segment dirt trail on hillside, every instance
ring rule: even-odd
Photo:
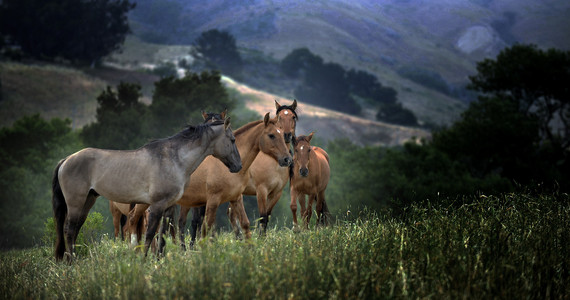
[[[355,143],[359,145],[376,145],[391,146],[400,145],[414,137],[430,137],[429,132],[421,129],[394,125],[366,119],[335,111],[315,106],[298,101],[298,110],[299,118],[296,131],[297,135],[304,135],[314,131],[316,136],[326,141],[338,138],[348,138]],[[246,107],[263,115],[268,112],[274,113],[275,109],[274,101],[277,100],[280,104],[284,104],[288,105],[292,103],[293,99],[285,99],[276,95],[257,90],[240,83],[234,81],[230,78],[223,76],[222,81],[228,87],[234,89],[243,94],[251,96],[253,99],[246,101]]]

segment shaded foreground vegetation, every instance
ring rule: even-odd
[[[295,233],[288,229],[269,230],[266,237],[255,236],[249,241],[237,241],[229,234],[221,234],[210,240],[202,240],[195,251],[182,252],[172,241],[168,243],[165,257],[159,260],[152,257],[145,259],[122,242],[103,237],[101,241],[83,245],[79,258],[71,265],[53,262],[52,247],[39,247],[31,249],[5,252],[0,255],[0,298],[149,298],[277,298],[313,299],[318,298],[428,297],[445,298],[471,297],[480,298],[564,298],[570,295],[569,251],[570,239],[570,197],[566,194],[535,195],[521,193],[496,196],[467,197],[439,205],[427,203],[413,205],[400,214],[363,212],[358,216],[339,218],[334,226]]]

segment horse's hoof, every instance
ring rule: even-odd
[[[297,225],[294,225],[292,229],[293,231],[293,232],[297,233],[301,232],[301,227]]]

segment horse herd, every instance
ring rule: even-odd
[[[65,255],[70,262],[74,256],[74,247],[79,231],[98,195],[109,199],[116,237],[120,230],[120,220],[126,218],[125,230],[131,235],[131,243],[136,244],[145,234],[144,251],[146,256],[162,219],[161,235],[166,231],[176,205],[181,206],[178,223],[181,247],[185,250],[184,237],[187,214],[192,208],[191,247],[195,242],[197,229],[202,226],[202,237],[213,226],[218,205],[229,201],[228,216],[237,236],[241,230],[247,239],[251,237],[250,224],[243,205],[243,195],[256,195],[262,233],[266,231],[269,218],[287,183],[290,183],[291,202],[290,206],[293,216],[293,226],[298,228],[297,215],[297,199],[300,203],[302,220],[306,229],[312,214],[312,205],[316,200],[317,224],[327,225],[328,210],[325,199],[325,191],[330,175],[329,158],[324,149],[309,145],[314,133],[304,136],[295,136],[295,130],[298,119],[296,99],[291,105],[281,105],[275,100],[276,113],[273,119],[268,112],[262,120],[253,121],[232,132],[227,111],[220,113],[203,113],[204,123],[194,126],[189,126],[173,136],[153,141],[135,150],[110,150],[85,148],[61,160],[54,171],[52,187],[52,202],[56,226],[55,258],[60,261]],[[305,195],[310,196],[306,207]]]

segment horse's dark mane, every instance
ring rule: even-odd
[[[280,111],[287,109],[291,110],[293,113],[296,119],[298,120],[298,116],[296,111],[295,110],[291,105],[282,105],[277,109],[276,114],[277,115],[278,115]]]
[[[236,136],[236,137],[242,134],[252,128],[258,125],[263,122],[265,121],[261,120],[258,120],[246,124],[234,131],[234,136]],[[275,124],[275,120],[271,119],[268,121],[272,124]]]
[[[153,140],[141,147],[143,148],[157,148],[164,144],[169,142],[173,143],[189,141],[193,141],[199,139],[210,127],[224,124],[224,121],[215,121],[213,122],[200,124],[195,126],[191,125],[187,125],[183,130],[172,136],[165,138]]]
[[[304,141],[310,144],[310,141],[308,140],[308,136],[302,135],[301,136],[293,137],[293,143],[295,146],[298,142],[303,141]]]

